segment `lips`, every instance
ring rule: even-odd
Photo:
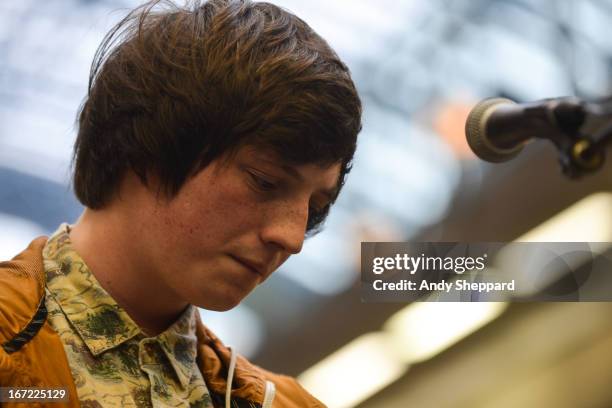
[[[232,255],[229,256],[258,275],[263,279],[265,278],[265,269],[264,265],[259,263],[255,262],[239,257]]]

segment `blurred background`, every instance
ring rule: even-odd
[[[202,312],[203,320],[229,344],[264,367],[299,377],[304,385],[332,407],[612,407],[612,303],[368,304],[360,302],[360,241],[591,241],[612,242],[612,166],[609,162],[597,173],[575,182],[561,176],[554,148],[545,142],[532,142],[516,160],[495,166],[476,159],[466,145],[463,128],[468,111],[481,98],[500,95],[521,102],[568,95],[591,99],[612,95],[612,0],[332,0],[272,0],[303,18],[333,46],[351,69],[364,103],[364,124],[352,174],[322,233],[306,242],[302,254],[291,259],[240,306],[226,313]],[[8,259],[24,248],[34,236],[52,233],[61,222],[74,222],[82,209],[71,192],[69,170],[76,111],[86,93],[89,65],[105,32],[139,1],[127,0],[1,0],[0,5],[0,259]]]

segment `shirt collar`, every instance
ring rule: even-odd
[[[190,304],[176,322],[163,332],[156,337],[156,338],[174,370],[182,386],[187,387],[190,382],[196,362],[197,351],[196,318],[197,308]]]
[[[77,252],[73,249],[69,234],[70,228],[68,224],[62,224],[59,228],[49,239],[43,251],[47,287],[78,334],[94,356],[121,344],[140,333],[140,329],[128,315],[101,286]]]

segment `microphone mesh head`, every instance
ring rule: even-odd
[[[505,149],[494,146],[491,142],[486,132],[487,121],[492,112],[500,105],[507,104],[515,104],[514,101],[504,98],[490,98],[482,101],[475,106],[469,113],[466,123],[465,130],[467,141],[472,151],[481,159],[489,162],[496,163],[508,161],[518,155],[523,148],[523,144],[509,149]]]

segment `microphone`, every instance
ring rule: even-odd
[[[513,158],[522,151],[526,143],[535,138],[542,138],[549,139],[559,147],[564,144],[568,136],[575,137],[578,130],[585,121],[586,115],[585,104],[577,98],[572,97],[546,99],[541,101],[520,104],[505,98],[491,98],[483,100],[473,108],[467,118],[465,130],[468,143],[473,152],[480,158],[486,161],[496,163],[507,161]]]

